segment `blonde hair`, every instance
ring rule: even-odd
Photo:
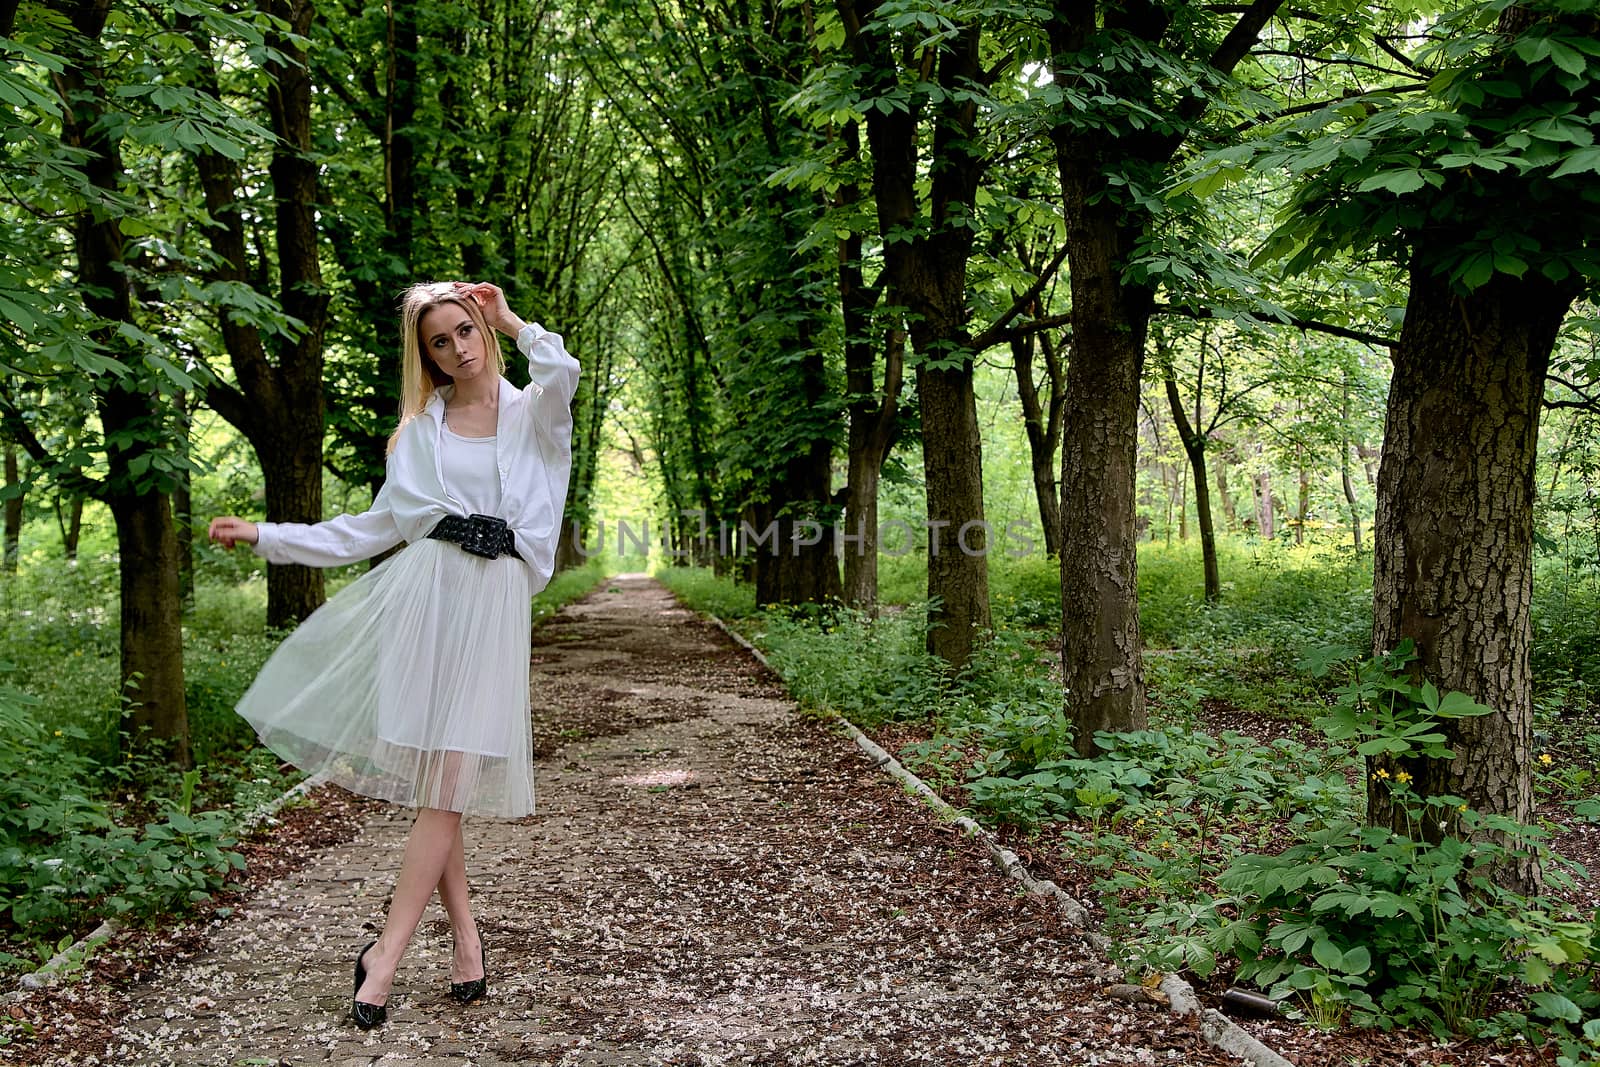
[[[449,281],[413,284],[401,295],[402,377],[399,425],[389,439],[387,451],[392,454],[402,428],[423,411],[436,390],[452,381],[425,353],[419,333],[421,318],[439,305],[454,304],[464,309],[484,338],[499,374],[505,371],[504,354],[495,331],[489,326],[477,302],[457,292]]]

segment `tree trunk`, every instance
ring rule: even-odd
[[[121,674],[124,696],[130,700],[130,739],[139,744],[145,727],[155,740],[167,743],[167,758],[185,767],[190,761],[182,659],[181,608],[176,579],[176,546],[168,498],[137,471],[148,471],[151,434],[167,415],[159,392],[135,376],[123,380],[104,374],[94,386],[106,446],[107,472],[103,492],[117,526],[121,599]],[[95,51],[112,5],[108,0],[63,5],[62,9],[85,44],[86,61],[67,65],[56,78],[63,104],[62,143],[82,154],[77,164],[87,185],[109,199],[120,196],[127,182],[114,125],[104,121],[111,112]],[[85,208],[72,219],[79,291],[85,307],[105,325],[93,330],[95,340],[136,367],[141,363],[120,338],[117,326],[134,324],[132,291],[119,218]]]
[[[982,168],[976,156],[977,106],[968,90],[986,77],[980,58],[981,27],[970,22],[954,32],[937,53],[938,99],[907,109],[869,110],[866,120],[879,234],[883,242],[883,281],[891,304],[905,309],[914,351],[921,360],[917,370],[930,541],[928,561],[929,619],[927,650],[959,670],[990,625],[981,469],[966,278],[974,238],[970,219]],[[900,47],[891,32],[873,17],[876,4],[840,0],[838,6],[864,95],[900,95]],[[920,128],[924,110],[932,119],[925,137]]]
[[[1060,446],[1064,406],[1064,370],[1055,345],[1047,333],[1015,335],[1011,342],[1014,368],[1028,442],[1033,487],[1043,529],[1047,558],[1060,558],[1060,495],[1057,477],[1056,454]],[[1035,345],[1044,352],[1049,393],[1041,402],[1039,383],[1034,378]],[[1029,312],[1037,317],[1040,309],[1035,305]]]
[[[1271,472],[1263,468],[1256,476],[1256,501],[1258,533],[1262,539],[1270,541],[1275,537],[1275,510],[1272,492]]]
[[[185,608],[193,608],[195,601],[195,551],[194,498],[194,478],[190,477],[188,466],[178,472],[178,485],[173,486],[173,533],[178,543],[178,599]],[[194,422],[190,413],[191,396],[179,393],[176,415],[182,428],[182,448],[187,459],[190,449],[190,428]]]
[[[266,513],[275,521],[314,522],[322,521],[322,406],[317,404],[287,412],[285,423],[272,436],[278,447],[256,450],[262,465]],[[290,630],[325,601],[324,571],[308,566],[272,564],[267,567],[267,626]],[[302,431],[297,436],[291,431],[298,426]]]
[[[784,466],[780,483],[771,486],[766,498],[777,506],[765,505],[757,510],[778,523],[778,553],[755,556],[756,604],[816,604],[841,601],[842,593],[833,529],[836,514],[832,506],[832,441],[827,435],[814,435],[805,451],[793,456]],[[825,358],[802,323],[794,344],[807,353],[800,362],[798,387],[806,406],[824,403],[827,392]]]
[[[1362,550],[1362,529],[1358,501],[1350,473],[1350,456],[1351,446],[1348,437],[1341,439],[1341,483],[1348,507],[1351,524],[1354,550],[1359,555]]]
[[[1377,484],[1377,471],[1380,461],[1380,452],[1359,441],[1355,445],[1358,456],[1361,460],[1369,487],[1375,488]]]
[[[1449,761],[1412,761],[1406,765],[1421,796],[1457,795],[1477,810],[1527,822],[1532,816],[1530,622],[1533,479],[1545,376],[1556,333],[1575,295],[1532,272],[1522,281],[1498,274],[1468,297],[1459,297],[1429,271],[1415,266],[1389,394],[1375,524],[1374,651],[1392,649],[1405,637],[1415,641],[1419,656],[1414,669],[1444,692],[1461,691],[1494,710],[1492,715],[1447,721],[1443,729],[1456,758]],[[1374,776],[1381,761],[1369,761],[1369,822],[1391,826],[1400,820]],[[1504,876],[1526,890],[1538,880],[1534,864],[1523,861]]]
[[[879,490],[882,468],[898,429],[898,409],[903,373],[905,332],[892,326],[885,341],[884,384],[881,396],[873,386],[873,358],[871,340],[846,341],[847,390],[850,395],[846,486],[840,545],[844,573],[843,596],[846,603],[875,616],[878,605]],[[867,324],[863,314],[858,329],[865,329]]]
[[[923,418],[923,458],[926,475],[928,530],[928,588],[929,600],[927,651],[958,668],[965,665],[985,632],[992,627],[987,582],[988,529],[983,517],[981,439],[978,425],[972,361],[953,369],[937,370],[920,365],[916,374]]]
[[[1198,528],[1202,546],[1204,581],[1204,599],[1208,604],[1220,601],[1220,576],[1214,530],[1212,520],[1206,469],[1207,441],[1195,431],[1186,414],[1174,379],[1169,375],[1164,385],[1175,425],[1192,468]]]
[[[1340,439],[1340,468],[1341,484],[1350,517],[1354,550],[1358,557],[1362,550],[1362,538],[1361,519],[1357,497],[1350,471],[1351,451],[1351,441],[1347,431]],[[1341,425],[1348,428],[1350,422],[1349,378],[1347,373],[1342,383],[1341,400]]]
[[[1094,732],[1139,730],[1147,725],[1137,601],[1135,504],[1139,386],[1151,293],[1121,283],[1121,265],[1135,235],[1118,228],[1117,206],[1091,196],[1099,186],[1077,167],[1063,164],[1063,183],[1068,211],[1073,347],[1065,381],[1067,415],[1063,426],[1061,572],[1064,695],[1080,755],[1095,755]]]
[[[71,561],[77,558],[79,540],[81,531],[84,502],[82,496],[74,496],[64,503],[60,489],[54,495],[53,506],[62,540],[64,559]]]
[[[1298,468],[1298,491],[1296,517],[1295,539],[1297,545],[1303,545],[1305,537],[1305,527],[1309,513],[1309,477],[1307,469],[1303,465]]]
[[[839,295],[843,326],[848,421],[847,470],[840,548],[843,559],[843,597],[847,604],[875,616],[878,606],[878,499],[882,468],[899,430],[898,412],[903,384],[906,334],[900,322],[889,322],[881,332],[884,370],[881,389],[875,375],[876,349],[873,315],[881,299],[882,285],[867,286],[863,272],[863,238],[852,232],[839,242]],[[856,182],[845,182],[839,187],[839,206],[858,204],[866,195]],[[859,125],[853,122],[846,125],[842,133],[853,159],[860,155]]]
[[[324,429],[323,342],[329,297],[322,283],[317,231],[318,177],[312,150],[311,117],[312,95],[303,42],[314,19],[314,6],[307,0],[264,0],[264,8],[287,25],[288,34],[273,30],[267,41],[279,58],[268,62],[268,111],[277,137],[269,167],[276,209],[274,213],[280,306],[303,325],[291,340],[272,341],[257,328],[222,314],[220,327],[240,388],[216,383],[206,393],[212,407],[251,441],[263,472],[267,521],[313,523],[322,521],[322,446]],[[211,219],[210,238],[222,264],[217,273],[229,281],[248,282],[252,276],[239,193],[244,181],[238,164],[214,153],[201,153],[196,158]],[[288,629],[311,614],[326,598],[322,572],[298,565],[271,564],[268,568],[268,626]],[[195,35],[197,49],[209,60],[209,41]],[[204,88],[221,99],[213,70]]]
[[[1215,478],[1219,501],[1221,502],[1228,530],[1237,530],[1239,525],[1237,510],[1232,493],[1229,487],[1227,449],[1213,452],[1215,460]]]
[[[107,499],[117,528],[120,557],[120,637],[125,706],[124,735],[128,744],[143,747],[145,734],[168,747],[164,755],[184,768],[191,764],[182,663],[183,647],[177,568],[177,546],[167,497],[153,492],[110,494]]]
[[[17,572],[20,550],[20,535],[23,523],[24,501],[17,445],[8,441],[3,445],[5,486],[7,490],[4,507],[4,542],[3,569],[5,573],[13,574]]]
[[[1187,463],[1182,471],[1174,466],[1173,473],[1176,486],[1177,498],[1175,504],[1178,516],[1178,534],[1180,543],[1186,543],[1188,532],[1187,518],[1188,514],[1187,488],[1188,484],[1186,476],[1189,472]]]

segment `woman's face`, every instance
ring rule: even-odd
[[[419,340],[423,351],[441,371],[456,381],[472,378],[484,372],[490,361],[486,341],[473,318],[463,306],[452,302],[443,302],[426,311],[418,321]]]

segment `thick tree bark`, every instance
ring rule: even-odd
[[[5,573],[13,574],[17,571],[20,552],[20,536],[23,522],[24,502],[17,445],[8,441],[3,444],[5,487],[13,492],[6,497],[4,509],[4,536],[3,569]]]
[[[122,727],[130,745],[143,745],[145,733],[165,746],[168,758],[184,767],[191,762],[182,669],[183,652],[176,541],[167,497],[156,493],[112,493],[107,500],[114,516],[122,565],[120,571],[120,638],[126,712]]]
[[[1061,182],[1072,287],[1073,355],[1066,378],[1066,409],[1062,456],[1062,624],[1065,700],[1081,754],[1095,755],[1094,731],[1142,729],[1146,724],[1142,655],[1137,612],[1135,482],[1139,390],[1145,339],[1153,301],[1150,290],[1122,281],[1150,217],[1139,208],[1122,204],[1105,179],[1134,161],[1154,167],[1167,166],[1184,141],[1184,125],[1202,117],[1209,99],[1194,93],[1174,107],[1172,132],[1158,133],[1141,124],[1097,128],[1070,109],[1051,130]],[[1168,36],[1174,8],[1151,3],[1097,4],[1057,0],[1048,28],[1051,50],[1058,56],[1078,56],[1097,34],[1111,30],[1157,46]],[[1258,0],[1248,5],[1205,61],[1219,73],[1229,74],[1253,46],[1281,0]],[[1161,107],[1154,68],[1111,75],[1109,86],[1095,89]],[[1063,63],[1052,72],[1057,84],[1074,93],[1084,88],[1080,73]]]
[[[970,361],[955,369],[935,370],[920,365],[916,375],[923,416],[923,456],[927,491],[929,596],[930,602],[927,650],[954,666],[964,666],[991,624],[987,579],[988,538],[983,518],[981,441],[976,408],[973,367]]]
[[[1096,755],[1095,732],[1142,730],[1147,724],[1137,600],[1135,500],[1138,396],[1151,293],[1121,283],[1121,267],[1134,235],[1120,224],[1116,206],[1091,198],[1098,179],[1079,166],[1074,152],[1063,159],[1071,259],[1073,354],[1066,373],[1066,423],[1063,430],[1061,569],[1064,695],[1080,755]]]
[[[843,597],[847,604],[874,615],[878,606],[879,491],[882,468],[897,433],[899,399],[902,386],[905,334],[900,328],[890,328],[884,343],[884,384],[881,393],[874,388],[872,340],[864,336],[846,344],[847,389],[850,395],[846,483],[840,547],[844,570]],[[861,328],[866,328],[865,316],[861,316]]]
[[[1221,596],[1220,577],[1215,536],[1212,519],[1207,474],[1207,440],[1195,431],[1184,409],[1175,380],[1169,375],[1165,382],[1165,389],[1176,428],[1192,469],[1198,530],[1202,545],[1204,598],[1207,603],[1219,602]]]
[[[150,433],[166,417],[158,393],[133,378],[123,381],[106,374],[94,388],[107,450],[107,474],[102,495],[112,512],[118,535],[121,612],[121,673],[125,696],[130,699],[130,740],[138,744],[144,729],[167,746],[166,755],[183,767],[190,762],[182,661],[181,608],[176,582],[175,542],[167,497],[132,472],[148,460]],[[111,199],[122,194],[126,181],[118,140],[103,119],[111,109],[98,70],[99,39],[112,6],[109,0],[90,0],[60,6],[84,45],[84,61],[67,65],[57,76],[57,87],[63,102],[62,142],[83,153],[79,166],[86,184]],[[73,220],[79,291],[87,309],[105,324],[94,331],[95,340],[115,352],[121,343],[115,326],[133,323],[133,300],[125,258],[125,243],[118,218],[83,209]]]
[[[1557,330],[1575,295],[1532,272],[1522,281],[1499,275],[1466,298],[1455,294],[1430,271],[1414,266],[1404,325],[1396,348],[1379,478],[1375,526],[1374,651],[1384,651],[1410,637],[1420,653],[1414,669],[1442,691],[1461,691],[1494,710],[1492,715],[1448,721],[1443,728],[1456,757],[1449,761],[1413,761],[1405,765],[1419,795],[1458,795],[1475,809],[1527,822],[1532,814],[1530,622],[1533,478],[1545,375]],[[1384,789],[1369,775],[1369,822],[1381,826],[1401,822]],[[1526,861],[1505,875],[1525,889],[1538,880],[1534,865]]]

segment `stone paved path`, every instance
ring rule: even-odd
[[[490,998],[465,1010],[446,999],[450,947],[442,912],[430,909],[396,983],[387,1028],[363,1034],[346,1019],[351,955],[381,917],[410,819],[391,808],[369,817],[357,838],[262,892],[213,932],[209,949],[130,992],[131,1004],[105,1062],[124,1064],[284,1065],[715,1064],[1229,1064],[1168,1014],[1102,998],[1106,967],[1061,924],[1053,906],[1021,894],[969,844],[894,786],[828,725],[800,717],[765,672],[645,577],[615,579],[537,630],[532,667],[539,742],[538,814],[516,823],[469,822],[468,861],[486,945]]]

